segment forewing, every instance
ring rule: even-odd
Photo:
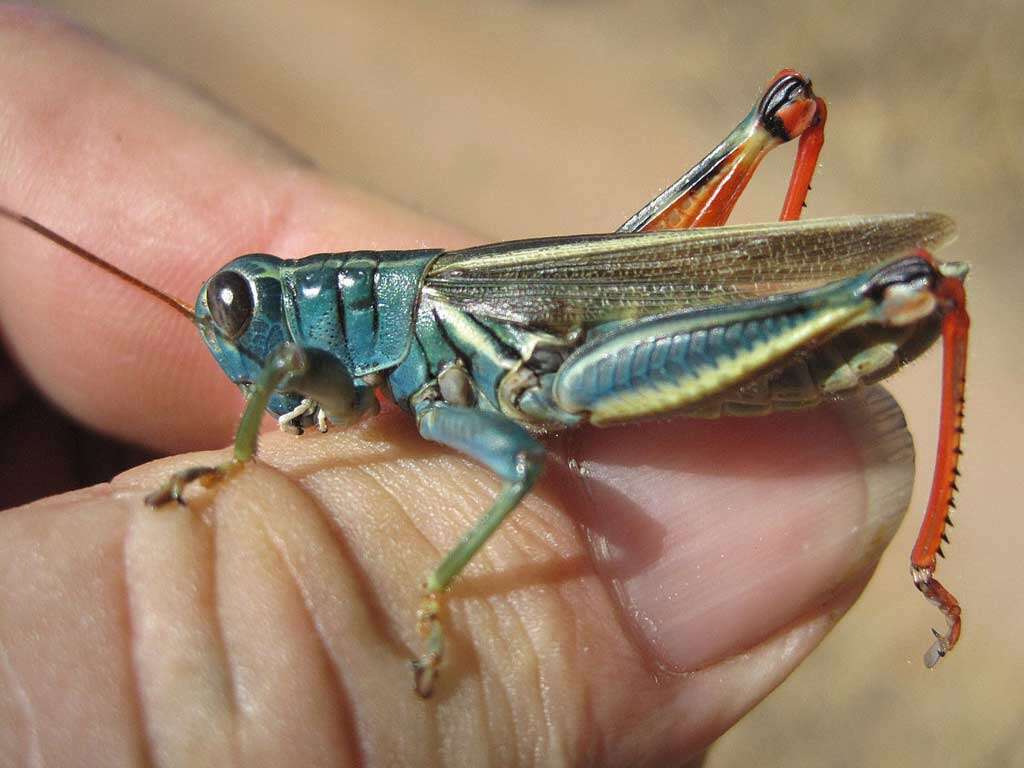
[[[951,239],[956,231],[952,220],[942,214],[918,213],[851,217],[637,234],[595,235],[516,241],[444,253],[429,268],[423,291],[472,314],[555,331],[589,327],[606,322],[699,308],[805,290],[848,277],[895,260],[918,248],[935,249]]]

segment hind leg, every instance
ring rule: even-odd
[[[773,148],[798,137],[800,142],[780,220],[794,220],[800,217],[823,142],[826,114],[824,101],[814,95],[809,79],[792,70],[783,70],[774,77],[753,109],[714,150],[643,207],[619,228],[618,232],[641,232],[662,229],[682,229],[725,225],[736,203],[764,157]]]

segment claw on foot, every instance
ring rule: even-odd
[[[213,467],[207,466],[192,467],[175,473],[159,488],[146,496],[144,500],[147,505],[155,508],[173,501],[182,506],[187,506],[183,496],[186,487],[193,482],[198,481],[204,487],[208,488],[223,479],[238,464],[233,461]]]
[[[925,665],[929,669],[933,668],[948,651],[950,646],[948,641],[945,636],[933,628],[932,630],[935,640],[923,657]]]
[[[939,608],[947,620],[947,632],[944,634],[932,628],[935,640],[923,657],[926,668],[932,668],[956,645],[961,633],[961,609],[955,597],[932,576],[932,569],[913,567],[912,572],[915,585],[933,605]]]
[[[425,655],[411,662],[414,676],[414,688],[418,696],[424,699],[430,698],[434,690],[434,684],[439,675],[439,668],[440,659]]]
[[[439,669],[443,658],[444,648],[443,630],[439,616],[441,609],[440,595],[435,592],[428,592],[421,601],[417,614],[417,630],[425,642],[425,651],[419,658],[411,662],[414,675],[414,689],[421,698],[429,698],[434,690],[434,685],[439,675]]]

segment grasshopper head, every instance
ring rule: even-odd
[[[273,351],[291,338],[282,310],[282,283],[280,277],[281,259],[266,254],[250,254],[233,260],[215,273],[201,286],[195,305],[195,319],[203,340],[227,376],[245,393],[257,379],[266,360]],[[269,404],[269,410],[279,415],[294,409],[302,399],[298,396],[276,393]]]

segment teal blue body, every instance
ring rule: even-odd
[[[195,310],[197,324],[218,362],[249,398],[234,449],[237,462],[251,457],[264,407],[289,431],[347,425],[376,411],[380,391],[414,414],[421,436],[474,457],[504,480],[501,491],[488,511],[428,576],[419,613],[426,651],[413,664],[418,692],[429,696],[445,646],[438,597],[537,481],[546,455],[536,435],[588,423],[603,425],[676,413],[711,417],[807,407],[882,378],[928,347],[939,332],[943,309],[934,291],[941,280],[966,274],[963,265],[937,263],[919,249],[937,247],[953,235],[952,221],[932,213],[634,234],[624,233],[514,242],[450,252],[435,250],[317,255],[291,262],[260,254],[236,259],[209,279],[201,291]],[[180,487],[195,477],[226,470],[202,468],[174,477],[151,501],[180,499]]]
[[[939,332],[942,310],[933,291],[940,280],[965,274],[964,266],[937,264],[919,250],[939,246],[953,234],[952,221],[932,213],[636,234],[623,233],[513,242],[449,252],[434,250],[324,254],[289,262],[261,254],[236,259],[206,281],[195,307],[196,323],[217,361],[249,398],[234,449],[236,462],[251,459],[264,407],[289,431],[347,425],[376,411],[378,390],[415,415],[420,435],[476,458],[505,481],[493,505],[427,578],[420,613],[427,650],[414,663],[417,690],[428,696],[444,649],[437,598],[536,482],[546,455],[535,435],[587,422],[600,425],[677,413],[710,417],[806,407],[886,376],[929,346]],[[196,477],[226,469],[202,468],[174,477],[151,501],[179,499],[181,486]]]
[[[807,406],[884,376],[930,344],[938,328],[935,318],[907,325],[879,324],[870,287],[901,261],[918,265],[897,271],[898,280],[926,279],[933,271],[924,260],[907,255],[915,246],[937,244],[949,236],[951,224],[940,216],[920,215],[780,224],[760,227],[755,238],[741,228],[638,234],[598,235],[514,242],[450,252],[431,250],[321,254],[291,261],[259,254],[240,257],[220,270],[201,290],[195,310],[204,339],[228,376],[248,394],[271,352],[288,341],[320,360],[317,385],[292,377],[271,396],[267,410],[280,417],[293,413],[312,392],[330,390],[335,378],[350,380],[354,395],[332,411],[361,410],[376,389],[387,393],[401,408],[419,413],[432,406],[452,406],[497,416],[534,434],[563,429],[585,420],[601,424],[681,411],[694,415],[747,414]],[[227,334],[210,304],[250,295],[242,323]],[[312,423],[313,409],[294,417],[298,427]],[[602,279],[614,269],[616,280]]]

